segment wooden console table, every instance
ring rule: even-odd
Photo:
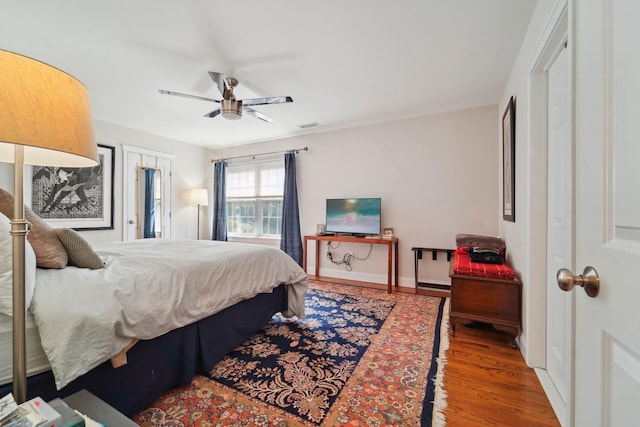
[[[307,244],[309,240],[315,241],[315,277],[319,278],[320,250],[320,241],[334,242],[357,243],[372,244],[387,245],[388,249],[388,276],[387,281],[388,289],[388,293],[392,293],[392,274],[395,268],[395,280],[394,285],[398,287],[398,238],[389,239],[375,238],[364,238],[347,236],[327,235],[304,235],[303,254],[303,268],[306,273],[307,269]]]

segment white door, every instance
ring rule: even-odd
[[[134,240],[140,238],[141,215],[140,210],[141,204],[140,200],[141,195],[139,190],[138,171],[139,167],[148,167],[156,169],[160,172],[160,205],[161,217],[157,223],[163,225],[158,235],[164,238],[171,238],[172,228],[171,220],[172,210],[172,197],[173,189],[172,185],[173,155],[135,147],[123,145],[123,186],[124,190],[123,203],[123,240]]]
[[[600,294],[595,298],[589,298],[581,288],[575,287],[576,296],[575,409],[575,426],[640,426],[640,110],[640,24],[640,0],[574,0],[576,80],[576,270],[573,274],[579,274],[585,266],[591,265],[598,271],[600,278]]]
[[[547,300],[546,345],[546,369],[553,386],[547,392],[556,414],[562,425],[570,425],[571,406],[573,321],[573,293],[562,293],[558,288],[555,274],[560,268],[571,267],[573,262],[573,171],[571,131],[569,55],[566,46],[559,53],[547,72],[548,113],[547,152],[548,170],[547,215]]]

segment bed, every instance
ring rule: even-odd
[[[280,312],[287,317],[304,317],[304,298],[307,288],[307,274],[287,255],[278,249],[261,245],[197,240],[144,239],[135,241],[95,245],[94,250],[104,263],[104,268],[95,270],[71,266],[61,269],[37,269],[34,295],[30,305],[27,324],[29,376],[27,386],[28,397],[39,396],[46,400],[71,394],[81,389],[87,389],[128,416],[135,414],[172,387],[189,383],[194,374],[207,371],[219,360],[268,322],[275,313]],[[0,394],[9,392],[11,377],[7,378],[6,360],[10,360],[10,316],[0,317],[0,385]],[[9,341],[2,337],[9,333]]]

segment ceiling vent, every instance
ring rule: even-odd
[[[300,125],[298,126],[302,129],[308,129],[322,126],[317,122],[311,122],[313,123],[302,124],[304,125]]]

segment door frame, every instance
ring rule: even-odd
[[[554,410],[560,420],[562,402],[546,370],[547,286],[547,242],[546,233],[540,233],[539,230],[547,230],[547,183],[548,138],[547,103],[548,71],[566,42],[571,42],[570,37],[572,25],[568,0],[562,0],[557,2],[528,63],[530,90],[530,120],[529,137],[531,142],[529,162],[530,180],[530,226],[528,230],[528,237],[530,252],[530,268],[528,296],[528,306],[531,311],[528,316],[528,344],[526,353],[527,365],[533,367]],[[559,421],[564,425],[573,425],[574,415],[574,380],[575,362],[571,362],[571,383],[565,416]],[[572,76],[569,87],[571,131],[569,139],[574,140],[575,136],[574,88],[575,84]],[[575,293],[572,294],[572,319],[570,327],[571,345],[571,354],[575,354]],[[569,49],[569,62],[570,76],[574,75],[574,56],[573,49]],[[575,241],[572,242],[573,256],[569,268],[574,269],[575,259]],[[575,209],[573,209],[572,219],[575,230]]]
[[[137,166],[146,166],[157,165],[159,161],[168,169],[164,175],[165,181],[164,195],[163,214],[166,225],[166,233],[163,233],[165,238],[171,238],[172,234],[173,183],[172,174],[175,155],[148,149],[126,145],[122,145],[123,155],[122,167],[123,173],[123,189],[122,206],[123,218],[122,241],[132,240],[129,235],[130,226],[134,224],[138,227],[136,210],[137,176],[136,172],[130,169],[129,161],[130,155],[141,157],[136,163]],[[133,219],[134,223],[130,223]]]

